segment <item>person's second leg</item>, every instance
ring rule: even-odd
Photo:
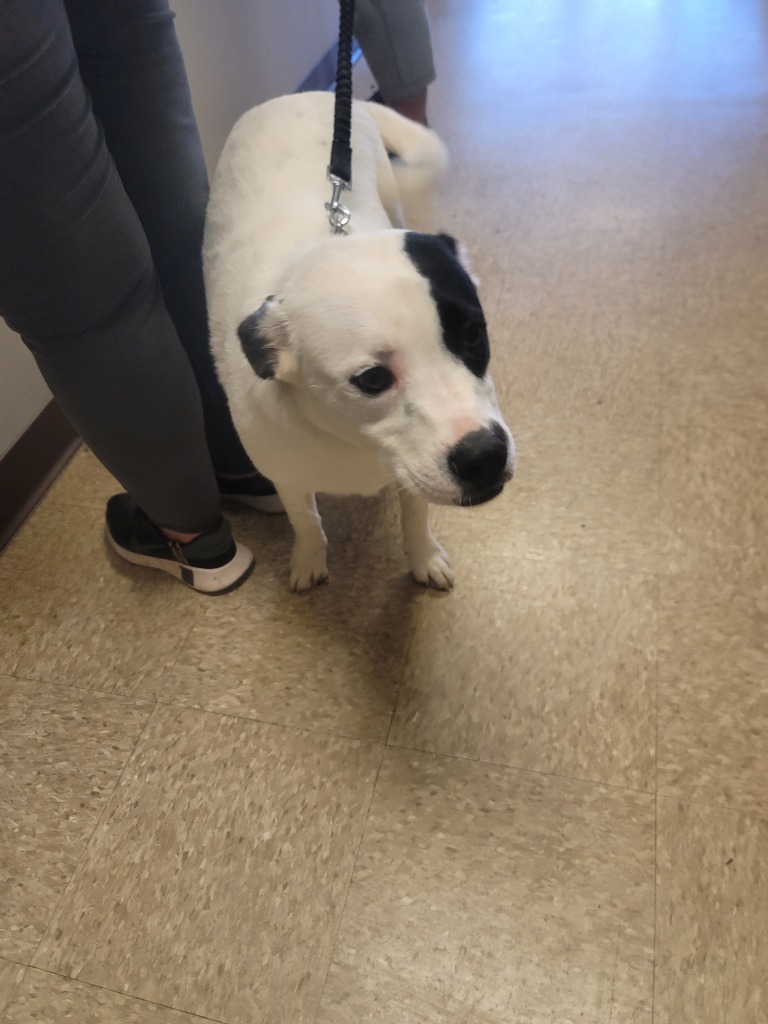
[[[164,305],[144,232],[115,170],[80,78],[64,8],[59,0],[5,0],[0,17],[0,311],[9,326],[23,336],[59,404],[82,438],[131,495],[111,505],[121,531],[137,531],[140,518],[145,554],[151,533],[164,549],[162,527],[178,536],[203,534],[187,552],[162,550],[156,558],[206,562],[202,568],[221,569],[210,563],[224,559],[241,578],[253,559],[249,552],[245,566],[220,516],[220,499],[205,440],[200,400],[192,370]],[[133,503],[147,513],[141,520]]]
[[[356,0],[354,29],[356,36],[378,85],[382,99],[389,106],[415,121],[427,124],[427,87],[435,80],[435,72],[429,24],[423,0]]]
[[[90,92],[95,116],[104,127],[106,142],[127,193],[143,226],[168,310],[194,370],[202,398],[207,441],[221,492],[249,490],[263,511],[272,511],[270,500],[279,506],[273,487],[258,474],[244,450],[231,419],[227,399],[216,374],[210,350],[201,255],[208,190],[208,178],[184,63],[167,0],[106,0],[65,0],[83,81]]]

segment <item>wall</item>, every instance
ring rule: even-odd
[[[335,0],[181,0],[175,0],[176,26],[185,56],[194,103],[209,168],[212,172],[231,126],[244,111],[268,98],[295,90],[336,40],[338,29],[338,4]]]
[[[177,29],[186,61],[194,103],[209,169],[213,169],[228,131],[238,116],[250,107],[270,97],[295,90],[337,38],[338,8],[336,0],[171,0],[177,15]],[[17,337],[0,320],[0,458],[4,455],[47,404],[50,395],[27,351]]]
[[[42,379],[31,356],[15,334],[0,319],[0,458],[8,451],[50,400],[50,393]]]

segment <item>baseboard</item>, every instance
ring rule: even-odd
[[[43,496],[80,445],[80,439],[52,399],[13,446],[0,460],[0,551],[5,546]]]

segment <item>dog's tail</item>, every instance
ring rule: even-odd
[[[428,209],[430,195],[435,184],[447,167],[448,157],[446,146],[435,132],[401,115],[390,108],[375,102],[366,102],[366,109],[376,124],[390,158],[390,164],[405,222],[408,226],[415,220],[421,220]]]

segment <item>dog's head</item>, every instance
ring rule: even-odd
[[[436,504],[478,505],[498,495],[514,470],[514,440],[500,414],[488,368],[490,352],[485,320],[475,286],[454,238],[392,230],[327,239],[293,263],[275,294],[241,322],[238,332],[242,348],[254,372],[289,388],[298,411],[318,430],[374,445],[387,461],[401,485]]]

